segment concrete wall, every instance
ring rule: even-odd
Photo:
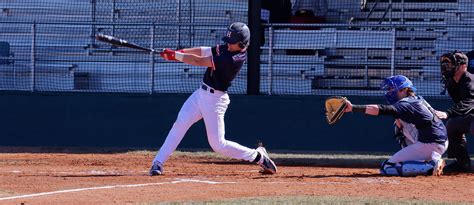
[[[75,146],[142,147],[157,149],[161,146],[181,106],[189,95],[141,95],[62,93],[0,93],[0,146],[22,145],[21,146]],[[226,138],[251,147],[255,146],[257,138],[262,140],[270,150],[340,151],[363,151],[394,152],[399,149],[392,137],[392,118],[367,116],[359,113],[347,113],[338,124],[330,126],[326,123],[323,104],[325,97],[315,96],[255,96],[233,95],[226,116]],[[189,130],[179,148],[197,148],[210,149],[205,132],[204,125],[201,120]],[[383,98],[367,99],[352,97],[351,101],[355,103],[383,103]],[[447,100],[430,100],[432,106],[442,109],[447,108],[451,102]]]

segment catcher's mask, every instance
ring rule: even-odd
[[[241,22],[235,22],[228,27],[226,36],[225,36],[221,39],[226,43],[234,44],[237,43],[241,49],[243,49],[249,46],[250,36],[250,31],[247,25]]]
[[[397,75],[395,76],[391,76],[387,78],[384,79],[381,84],[381,89],[386,92],[385,95],[386,99],[389,104],[394,104],[400,100],[398,97],[398,91],[399,91],[405,88],[409,88],[414,91],[416,91],[416,89],[413,85],[413,83],[405,76],[401,75]]]
[[[460,65],[467,64],[468,60],[467,56],[463,53],[459,51],[454,51],[442,55],[440,59],[441,71],[441,73],[445,81],[448,79],[453,78]]]

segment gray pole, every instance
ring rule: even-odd
[[[90,47],[88,52],[89,56],[91,53],[91,49],[94,47],[95,43],[95,38],[96,24],[95,26],[96,20],[96,0],[91,0],[91,23],[90,40]]]
[[[368,59],[368,47],[366,47],[365,50],[365,72],[364,77],[366,81],[366,86],[369,87],[370,87],[370,81],[369,72],[368,67],[369,69],[368,62],[369,64]]]
[[[35,91],[35,79],[36,61],[36,22],[33,22],[32,29],[32,36],[31,55],[31,80],[30,91],[33,92]]]
[[[402,24],[405,24],[405,12],[404,14],[405,10],[404,12],[405,8],[403,7],[405,7],[404,0],[401,0],[401,7],[402,5],[401,12],[402,17],[401,20]]]
[[[392,13],[393,15],[392,10],[393,10],[392,5],[392,0],[389,0],[390,14],[389,21],[391,26],[392,24],[392,16],[393,18]]]
[[[180,40],[181,27],[180,22],[181,24],[180,20],[181,12],[181,0],[178,0],[177,7],[177,27],[178,25],[177,30],[177,39],[176,43],[177,43],[176,49],[181,49]]]
[[[194,31],[195,29],[194,22],[194,18],[195,12],[194,14],[195,9],[194,0],[190,0],[190,24],[191,22],[190,29],[189,37],[190,41],[190,47],[195,47],[194,42],[195,35]]]
[[[116,5],[116,0],[112,0],[112,36],[115,36],[115,21]]]
[[[269,28],[269,42],[268,59],[268,87],[269,85],[268,91],[268,95],[272,95],[273,77],[272,78],[273,64],[273,28],[271,25]]]
[[[396,29],[394,28],[392,28],[393,38],[392,46],[391,51],[391,64],[390,75],[392,76],[394,75],[395,65],[395,55],[396,39]]]
[[[155,75],[155,60],[154,56],[155,56],[153,52],[150,52],[150,65],[151,69],[150,84],[150,89],[149,93],[150,95],[153,94],[154,87]],[[153,25],[150,30],[151,36],[151,43],[150,48],[152,49],[154,48],[155,34],[155,26]]]

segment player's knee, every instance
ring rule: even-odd
[[[215,142],[210,142],[210,145],[213,150],[214,151],[218,153],[224,153],[226,149],[226,146],[224,142],[217,141]]]
[[[178,117],[174,123],[174,125],[172,126],[174,126],[182,128],[187,126],[188,122],[188,120],[186,118],[182,117]]]
[[[392,163],[387,160],[382,163],[380,170],[381,175],[390,176],[410,176],[427,175],[431,173],[429,172],[432,172],[434,166],[434,162],[426,162],[412,161],[408,161],[397,163]]]

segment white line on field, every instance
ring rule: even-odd
[[[32,194],[16,196],[0,198],[0,201],[5,200],[17,199],[22,198],[27,198],[41,196],[58,194],[85,191],[91,190],[108,189],[120,188],[135,187],[153,186],[157,185],[172,184],[189,182],[194,183],[216,184],[237,183],[235,182],[219,182],[203,180],[189,179],[176,179],[176,181],[167,182],[151,183],[139,184],[117,185],[104,186],[74,189],[62,190],[50,192],[47,192]]]

